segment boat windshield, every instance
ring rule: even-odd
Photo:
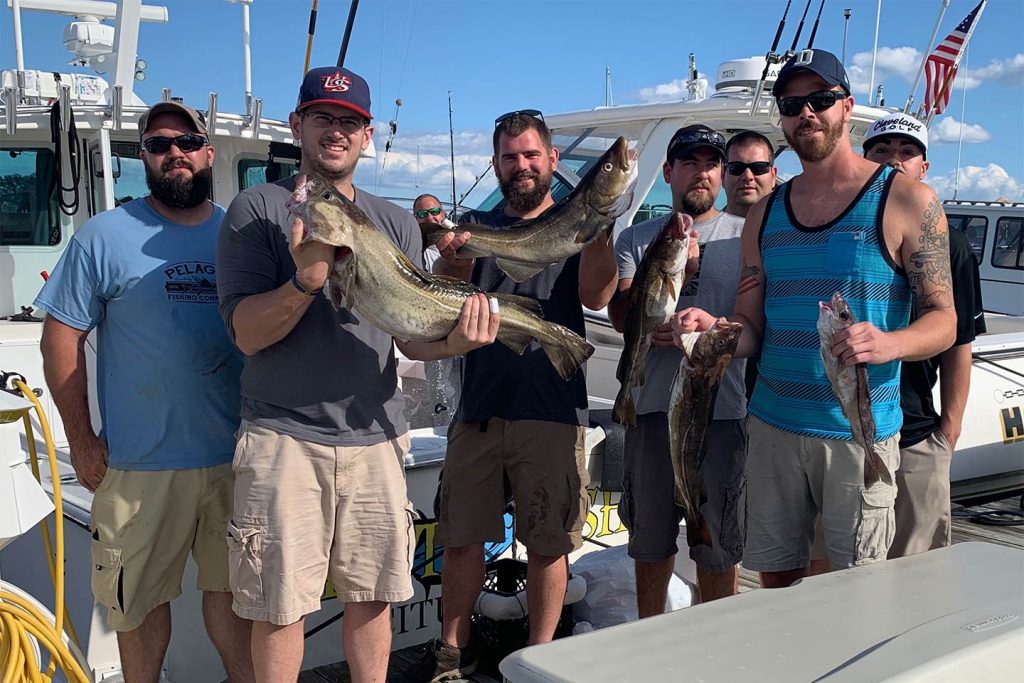
[[[113,186],[114,206],[118,206],[149,194],[149,190],[146,182],[145,167],[140,157],[141,147],[139,142],[110,141]],[[92,184],[92,204],[90,208],[92,216],[100,211],[96,208],[102,206],[103,183],[95,181],[102,177],[102,169],[99,149],[92,148],[90,161],[94,180]]]
[[[55,158],[52,150],[41,148],[24,148],[0,147],[0,246],[52,246],[60,243],[60,212],[57,206],[55,188]]]

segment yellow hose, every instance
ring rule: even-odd
[[[54,502],[56,547],[55,552],[50,538],[48,522],[43,519],[42,530],[46,557],[55,589],[55,610],[52,624],[47,614],[30,601],[13,592],[0,589],[0,669],[3,683],[40,683],[52,681],[56,668],[61,669],[69,683],[89,683],[93,678],[86,672],[65,641],[64,629],[77,647],[80,643],[70,620],[64,600],[64,548],[63,505],[56,453],[49,422],[41,404],[30,388],[22,380],[15,380],[14,385],[34,406],[47,448]],[[31,421],[27,414],[23,416],[29,450],[31,468],[36,479],[40,480],[38,457]],[[41,673],[31,638],[50,654],[50,663],[45,673]]]

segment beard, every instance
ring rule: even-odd
[[[500,188],[509,206],[516,211],[525,213],[531,211],[540,205],[548,194],[552,183],[552,173],[542,175],[527,171],[514,174],[508,179],[499,179]],[[529,178],[534,180],[532,189],[521,190],[516,187],[516,181]]]
[[[817,126],[808,120],[795,129],[792,134],[783,129],[786,141],[802,161],[809,162],[818,162],[828,157],[835,150],[846,123],[840,120],[833,126],[824,125]],[[807,129],[823,131],[824,135],[821,139],[816,138],[808,140],[799,137],[799,133]]]
[[[189,209],[200,205],[209,198],[212,185],[212,171],[209,167],[197,170],[187,159],[174,159],[162,165],[159,172],[145,164],[146,182],[152,196],[161,203],[176,209]],[[182,167],[192,170],[192,175],[188,178],[166,175],[171,169]]]
[[[693,190],[687,193],[683,194],[680,200],[680,204],[683,212],[692,217],[699,216],[709,211],[714,204],[715,198],[710,191],[709,187],[707,192],[700,192]]]

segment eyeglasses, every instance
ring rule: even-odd
[[[323,112],[302,112],[300,115],[309,120],[317,127],[322,128],[328,128],[336,122],[343,134],[350,135],[365,127],[367,123],[363,119],[348,117],[336,117]]]
[[[443,210],[441,207],[432,207],[434,208],[416,210],[414,213],[416,217],[421,220],[426,219],[428,215],[435,216],[439,215]]]
[[[200,135],[192,134],[184,134],[175,137],[161,136],[153,136],[142,141],[142,146],[149,152],[155,154],[162,154],[167,152],[173,143],[182,153],[188,153],[197,151],[208,144],[208,140]]]
[[[815,92],[805,96],[797,97],[786,97],[778,99],[778,109],[781,116],[791,117],[798,116],[802,111],[805,105],[809,106],[812,112],[818,113],[831,108],[838,101],[849,97],[845,92],[828,90]]]
[[[667,156],[671,157],[676,147],[696,143],[707,143],[712,145],[721,149],[725,147],[725,140],[724,136],[717,132],[708,130],[695,130],[681,133],[676,136],[671,142],[669,146],[670,154]]]
[[[772,167],[772,163],[767,161],[762,161],[747,163],[736,161],[726,163],[726,167],[729,174],[733,176],[740,176],[744,174],[747,169],[750,169],[753,175],[758,176],[764,175],[770,171]]]
[[[541,111],[534,109],[527,109],[523,110],[517,110],[505,113],[495,119],[495,127],[507,120],[519,115],[526,116],[536,119],[546,124],[544,117]]]

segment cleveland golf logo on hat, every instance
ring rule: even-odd
[[[891,117],[880,119],[873,124],[870,132],[875,133],[888,131],[909,132],[921,132],[923,128],[923,123],[912,121],[899,115],[896,119]]]
[[[322,87],[325,92],[347,92],[352,84],[351,78],[338,72],[321,77]]]
[[[889,137],[900,137],[908,139],[915,143],[921,148],[922,152],[926,152],[928,145],[928,136],[927,129],[921,121],[909,115],[897,112],[878,119],[869,127],[863,143],[863,149],[867,152],[878,140]]]

